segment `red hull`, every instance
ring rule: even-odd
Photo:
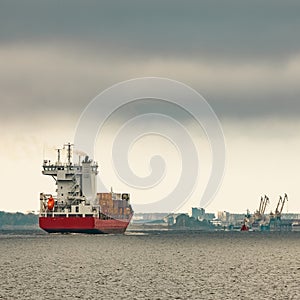
[[[125,232],[129,223],[131,218],[122,220],[123,219],[111,219],[105,220],[93,217],[39,217],[39,224],[40,228],[50,233],[86,233],[99,234],[116,233],[120,234]]]

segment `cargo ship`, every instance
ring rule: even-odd
[[[125,232],[130,222],[133,215],[133,211],[130,202],[130,193],[114,193],[113,191],[104,193],[96,193],[96,177],[98,173],[98,164],[92,160],[88,156],[80,157],[78,163],[72,163],[71,159],[73,154],[73,145],[68,143],[61,149],[57,149],[57,160],[54,164],[49,160],[44,160],[43,165],[43,175],[51,176],[54,180],[56,185],[56,195],[40,193],[40,204],[39,227],[49,233],[76,233],[99,234],[109,234],[111,233],[120,234]],[[67,163],[61,163],[61,152],[64,148],[67,152]]]

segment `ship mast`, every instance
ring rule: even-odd
[[[75,145],[74,144],[68,143],[69,144],[64,144],[64,150],[66,146],[67,148],[67,153],[68,165],[71,165],[72,149],[70,148]]]
[[[63,149],[60,148],[58,148],[56,149],[57,153],[57,163],[60,164],[61,154],[61,150]]]

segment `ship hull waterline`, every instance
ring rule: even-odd
[[[93,217],[39,217],[39,227],[49,233],[75,233],[98,234],[123,234],[126,230],[131,219],[121,220],[123,219],[109,219],[105,220]]]

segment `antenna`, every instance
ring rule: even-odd
[[[67,148],[67,153],[68,165],[71,165],[71,161],[72,153],[71,147],[75,145],[74,144],[68,143],[69,144],[64,144],[64,150],[66,146]]]
[[[56,149],[57,153],[57,163],[60,164],[61,154],[61,150],[63,149],[60,148],[58,148]]]

